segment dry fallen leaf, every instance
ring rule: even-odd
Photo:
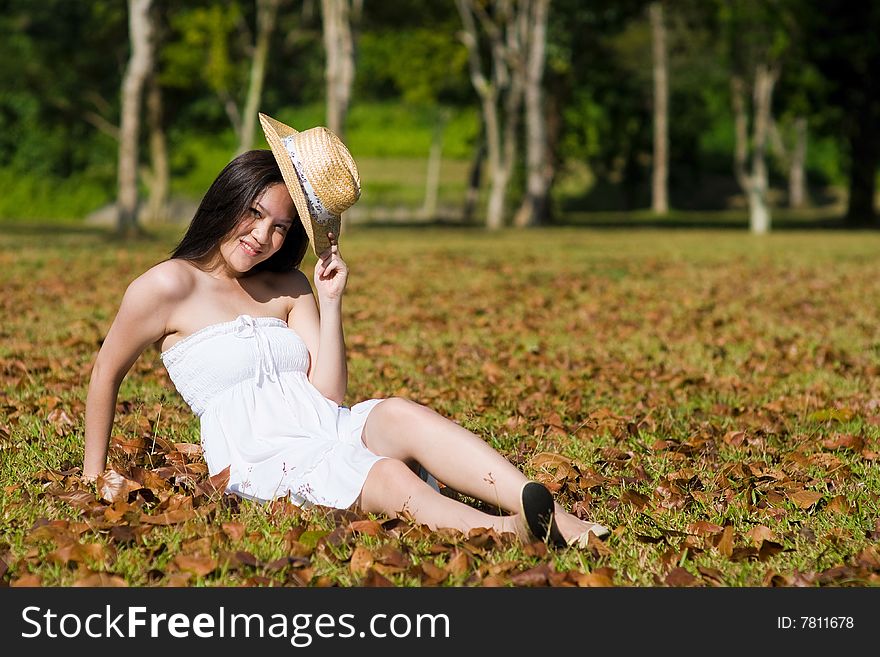
[[[109,470],[98,476],[96,485],[102,499],[111,504],[118,501],[127,501],[130,492],[143,488],[140,483],[128,478],[114,470]]]
[[[796,492],[790,493],[788,495],[789,500],[793,502],[799,509],[808,509],[822,499],[822,494],[814,491],[801,490]]]

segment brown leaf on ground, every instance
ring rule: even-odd
[[[349,531],[363,534],[371,536],[377,536],[384,531],[381,525],[376,520],[357,520],[350,523],[348,527]]]
[[[612,549],[603,540],[599,538],[591,531],[588,535],[588,541],[587,546],[588,548],[596,558],[611,556],[613,553]]]
[[[351,573],[357,576],[362,576],[366,574],[372,566],[374,562],[373,556],[371,552],[368,548],[359,545],[355,547],[350,560],[349,566]]]
[[[448,575],[446,570],[437,566],[433,563],[429,561],[423,561],[419,564],[422,572],[422,584],[426,586],[435,586],[445,581]]]
[[[746,439],[746,435],[744,431],[738,430],[736,431],[730,431],[725,434],[722,439],[727,444],[732,446],[737,447],[743,444]]]
[[[783,551],[785,547],[780,543],[769,540],[764,540],[758,548],[757,554],[759,561],[764,561]]]
[[[807,509],[816,504],[823,497],[821,493],[813,491],[804,490],[788,493],[788,499],[794,503],[799,509]]]
[[[115,449],[127,455],[136,455],[145,449],[146,444],[144,438],[137,436],[123,436],[113,435],[110,441],[109,449]]]
[[[203,577],[216,569],[218,564],[217,560],[208,556],[203,556],[179,554],[174,557],[173,561],[181,571],[191,573],[194,575]]]
[[[852,505],[846,497],[842,495],[836,495],[829,503],[827,507],[828,510],[841,515],[849,515],[852,513],[853,509]]]
[[[168,481],[153,470],[150,470],[137,466],[131,468],[130,472],[131,478],[141,484],[143,488],[149,489],[154,493],[169,489],[170,485]]]
[[[572,577],[579,587],[613,587],[614,570],[606,567],[596,569],[587,573],[578,573],[572,574]]]
[[[71,562],[82,563],[86,557],[86,553],[81,544],[73,542],[63,545],[45,556],[47,560],[64,566]]]
[[[651,502],[649,497],[632,490],[627,489],[621,495],[620,502],[630,504],[639,510],[643,509]]]
[[[721,570],[705,566],[698,566],[697,569],[707,583],[713,586],[723,586],[725,582],[724,579],[724,575]]]
[[[128,587],[127,582],[120,576],[104,572],[86,571],[76,579],[72,586],[75,587]]]
[[[55,431],[60,437],[72,432],[72,428],[76,425],[70,417],[62,408],[56,407],[50,412],[46,418],[46,421],[51,424]]]
[[[151,525],[170,525],[182,523],[197,517],[197,512],[193,509],[175,509],[170,511],[160,513],[153,515],[145,514],[141,514],[139,522]]]
[[[56,542],[65,542],[64,539],[70,541],[74,540],[70,527],[69,521],[65,520],[61,520],[47,521],[43,520],[37,522],[25,538],[25,542],[31,544],[46,540],[50,540]]]
[[[373,569],[369,569],[365,577],[361,583],[362,587],[394,587],[394,584],[384,576]]]
[[[28,573],[10,581],[10,587],[42,587],[42,580],[40,575]]]
[[[734,530],[733,526],[729,525],[724,527],[723,531],[716,545],[716,547],[721,555],[728,557],[731,557],[733,552],[733,542]]]
[[[110,506],[105,507],[103,515],[105,520],[110,523],[116,523],[122,519],[125,515],[133,510],[137,510],[135,506],[123,500],[119,500]]]
[[[835,435],[822,441],[822,446],[830,450],[846,449],[855,452],[859,452],[863,450],[865,446],[864,440],[861,436],[857,436],[848,434],[835,434]]]
[[[127,501],[130,492],[142,489],[141,484],[125,476],[114,470],[109,470],[98,476],[96,484],[101,498],[111,504],[118,501]]]
[[[684,587],[697,586],[702,584],[698,578],[693,575],[683,567],[674,567],[667,575],[664,581],[669,587]]]
[[[389,544],[384,544],[374,554],[375,561],[382,564],[387,567],[402,571],[409,567],[410,561],[408,557],[402,552]]]
[[[744,534],[749,537],[754,543],[756,547],[761,545],[762,542],[766,540],[775,541],[776,539],[774,533],[767,527],[763,525],[757,525]]]
[[[173,444],[173,449],[188,457],[195,458],[202,456],[202,449],[200,445],[195,443],[177,442]]]
[[[698,536],[711,536],[723,532],[724,527],[715,524],[710,522],[702,520],[689,524],[687,528],[688,532]]]
[[[512,576],[510,580],[515,586],[524,587],[544,586],[548,584],[548,580],[551,570],[549,565],[544,563]]]
[[[447,572],[451,575],[457,577],[462,577],[468,573],[470,568],[470,559],[467,553],[461,550],[456,550],[452,557],[450,559],[446,567]]]
[[[244,537],[246,530],[244,523],[232,521],[230,522],[224,522],[220,525],[223,532],[231,541],[235,542],[239,541]]]
[[[56,495],[57,498],[63,500],[75,508],[82,510],[90,509],[96,505],[101,506],[100,502],[96,499],[95,494],[87,490],[72,490],[61,492]]]

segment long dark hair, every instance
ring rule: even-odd
[[[179,258],[196,262],[204,260],[238,225],[256,199],[272,184],[284,184],[281,172],[270,150],[252,150],[239,155],[227,164],[214,181],[204,196],[184,236],[171,254],[171,258]],[[295,217],[280,249],[268,259],[255,265],[251,271],[285,272],[298,268],[302,261],[308,245],[308,238],[300,221]]]

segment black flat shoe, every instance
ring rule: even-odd
[[[531,535],[535,539],[547,542],[553,539],[552,534],[559,534],[555,531],[554,514],[554,502],[551,494],[547,488],[538,482],[530,481],[523,485],[520,496],[521,511]]]

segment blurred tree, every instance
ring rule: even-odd
[[[74,3],[64,0],[46,0],[37,4],[26,0],[1,0],[0,5],[0,104],[0,166],[9,167],[23,174],[53,178],[89,173],[106,185],[109,195],[115,186],[120,81],[128,52],[127,13],[123,3]]]
[[[255,0],[246,12],[238,2],[209,2],[201,6],[191,6],[174,10],[170,20],[173,35],[165,49],[162,79],[169,86],[186,89],[203,82],[219,98],[237,138],[236,154],[253,148],[257,115],[261,102],[269,55],[270,41],[277,24],[280,0]]]
[[[362,13],[362,0],[321,0],[326,63],[326,84],[327,126],[340,137],[344,137],[345,126],[355,73],[355,32]]]
[[[776,0],[758,4],[745,0],[726,0],[721,6],[721,17],[729,50],[731,78],[730,82],[736,141],[734,156],[734,170],[736,178],[748,201],[750,230],[758,235],[770,231],[771,219],[768,199],[769,177],[767,154],[772,118],[774,89],[780,75],[784,57],[792,45],[785,23],[786,16],[784,2]],[[749,113],[746,99],[751,96],[751,137],[748,133]]]
[[[243,109],[239,137],[238,154],[253,148],[258,111],[262,96],[271,36],[275,29],[277,16],[280,0],[256,0],[256,37],[251,60],[248,89]]]
[[[526,41],[524,63],[526,146],[526,193],[522,203],[514,218],[514,225],[521,227],[546,223],[549,217],[549,190],[553,177],[547,152],[546,115],[544,108],[543,78],[545,69],[547,29],[550,0],[533,0],[525,9],[529,12],[527,26],[523,37]]]
[[[651,68],[645,65],[651,58],[650,30],[645,18],[646,1],[642,0],[595,0],[587,4],[576,0],[555,0],[548,29],[547,100],[547,125],[553,175],[562,168],[577,172],[577,165],[586,170],[580,183],[589,193],[602,195],[602,208],[621,204],[625,210],[633,208],[642,202],[640,192],[650,160],[651,146]],[[608,189],[619,190],[620,201],[608,197]]]
[[[653,79],[654,85],[652,183],[652,211],[661,215],[668,213],[668,166],[669,162],[668,151],[669,147],[668,136],[668,77],[666,31],[663,2],[655,1],[649,7],[652,38]]]
[[[438,194],[445,132],[454,108],[472,104],[471,91],[467,84],[467,51],[454,35],[459,19],[451,5],[443,3],[432,7],[431,26],[426,28],[422,12],[415,10],[411,12],[396,3],[389,15],[384,15],[379,5],[364,18],[358,52],[359,83],[357,87],[359,96],[395,100],[400,99],[404,104],[429,116],[434,124],[426,169],[424,201],[419,211],[421,218],[434,219],[438,211]],[[448,6],[449,12],[441,11]]]
[[[803,0],[797,3],[799,22],[805,32],[803,41],[807,56],[822,74],[827,89],[823,99],[840,111],[834,116],[825,115],[846,140],[847,164],[849,183],[846,222],[852,226],[878,226],[875,206],[878,167],[880,163],[880,81],[876,78],[880,66],[880,4],[875,2],[831,3],[818,0]]]
[[[455,0],[464,28],[460,36],[468,50],[471,81],[481,101],[490,176],[490,187],[486,221],[487,228],[494,231],[504,225],[506,196],[517,155],[517,135],[525,83],[524,51],[530,17],[528,9],[529,3],[510,0],[492,0],[485,5],[475,0]]]
[[[146,81],[151,76],[154,63],[155,16],[151,10],[152,0],[129,0],[129,30],[131,45],[131,54],[122,84],[121,113],[118,165],[118,192],[117,203],[118,221],[117,230],[120,235],[128,237],[139,232],[137,175],[138,171],[138,143],[143,92]]]

